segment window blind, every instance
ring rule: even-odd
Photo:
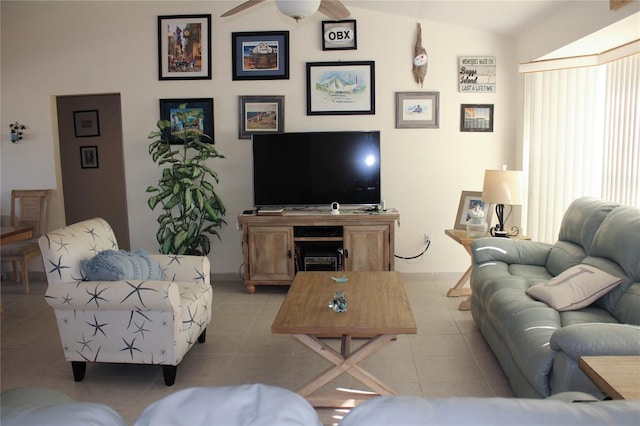
[[[573,200],[581,196],[593,196],[640,207],[639,152],[639,122],[638,97],[640,73],[638,66],[640,55],[635,55],[598,66],[552,70],[525,74],[525,107],[523,143],[524,167],[529,179],[528,200],[523,219],[527,225],[527,234],[535,240],[551,242],[556,241],[564,211]]]
[[[640,207],[640,106],[638,101],[640,90],[640,55],[636,55],[606,64],[606,104],[603,176],[602,197],[625,204]]]

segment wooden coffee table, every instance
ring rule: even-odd
[[[399,334],[417,334],[417,328],[400,274],[396,272],[369,271],[365,272],[298,272],[272,325],[272,334],[291,334],[302,343],[334,364],[297,391],[315,407],[352,407],[368,398],[364,395],[356,397],[334,394],[317,395],[316,391],[343,373],[347,373],[380,395],[394,395],[395,391],[357,364],[381,348]],[[347,312],[337,313],[328,307],[334,291],[344,291],[348,304]],[[341,338],[341,349],[339,353],[324,342],[320,338]],[[351,341],[353,337],[363,338],[367,341],[355,350],[351,351]],[[330,278],[345,275],[349,280],[345,283],[336,283]]]

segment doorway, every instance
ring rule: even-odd
[[[96,217],[104,218],[113,228],[120,249],[129,250],[130,244],[126,195],[120,94],[98,94],[96,95],[58,96],[56,100],[58,122],[59,144],[65,215],[65,223],[70,224]]]

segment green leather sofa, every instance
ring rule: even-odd
[[[593,198],[579,198],[570,205],[564,215],[557,242],[553,244],[504,238],[482,238],[472,242],[471,309],[472,317],[500,363],[517,397],[540,398],[567,391],[585,392],[600,398],[605,396],[580,369],[578,365],[580,356],[623,355],[640,355],[640,210]],[[590,265],[621,279],[621,283],[586,307],[559,311],[527,294],[527,288],[547,281],[576,265]]]

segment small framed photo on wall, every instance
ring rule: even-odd
[[[99,168],[97,146],[80,146],[81,166],[82,169],[93,168]]]
[[[74,124],[75,136],[76,138],[89,137],[95,137],[100,136],[99,117],[98,110],[85,110],[81,111],[74,111]]]
[[[356,20],[340,20],[338,21],[322,21],[322,37],[323,43],[322,47],[323,51],[332,50],[357,50],[357,37]]]
[[[476,104],[461,104],[460,123],[460,132],[493,132],[494,110],[494,104],[484,104],[480,105]]]
[[[252,134],[261,133],[280,133],[284,132],[284,96],[239,96],[239,112],[240,114],[239,139],[250,139]]]
[[[396,128],[439,128],[439,92],[396,92]]]

